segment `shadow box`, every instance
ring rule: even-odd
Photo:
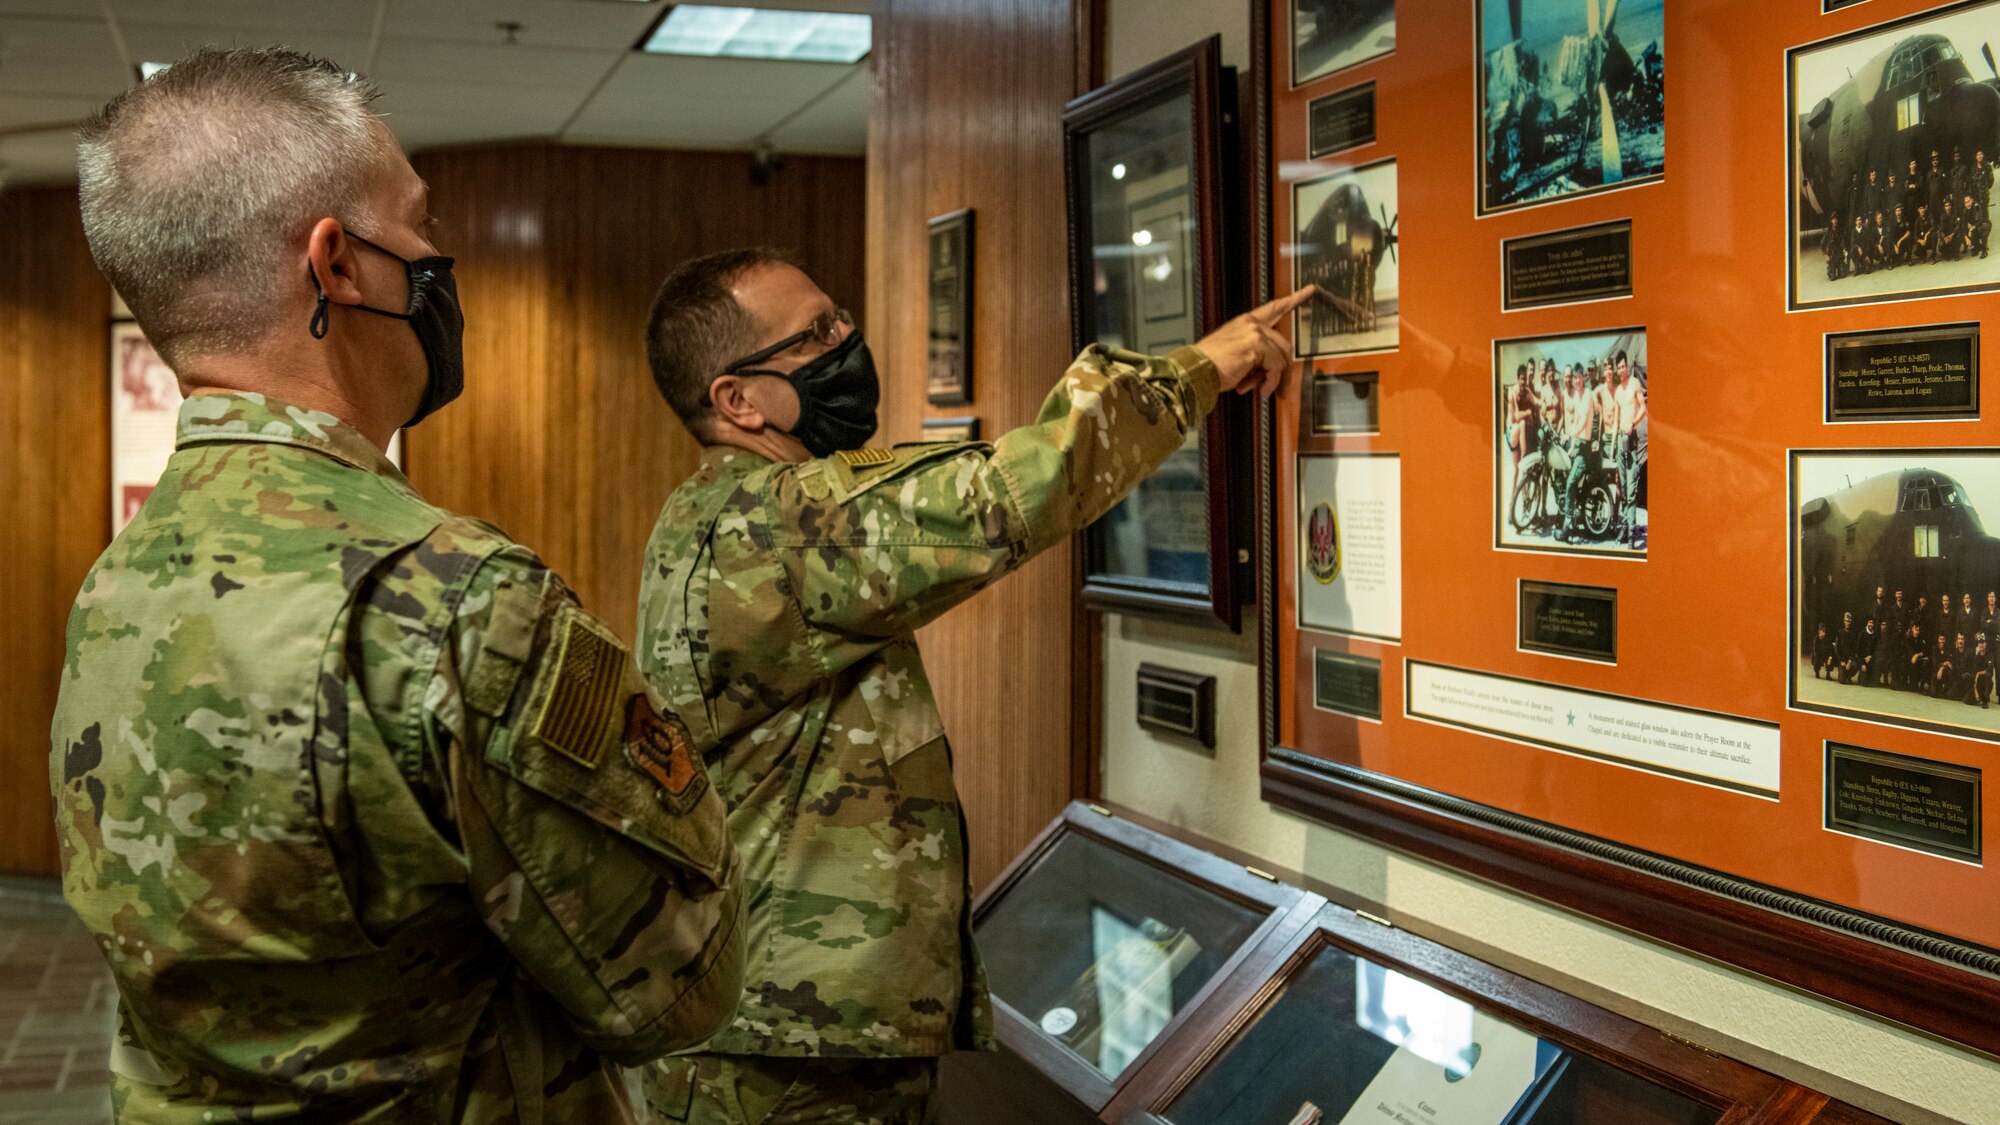
[[[1220,41],[1213,37],[1070,102],[1064,119],[1074,349],[1093,343],[1156,356],[1195,342],[1223,321],[1239,300],[1241,270],[1229,257],[1242,240],[1229,224],[1242,225],[1235,207],[1235,73],[1220,66]],[[1243,399],[1226,393],[1215,411],[1155,473],[1084,533],[1084,602],[1093,608],[1142,613],[1237,629],[1248,576],[1248,521],[1237,464],[1247,462],[1250,418]]]
[[[975,929],[992,990],[1000,1052],[954,1056],[945,1064],[940,1105],[945,1125],[1086,1125],[1216,1125],[1345,1125],[1402,1121],[1441,1125],[1746,1125],[1856,1125],[1883,1120],[1815,1092],[1513,974],[1091,804],[1072,803],[1009,868],[975,907]]]
[[[1497,0],[1396,0],[1394,6],[1255,0],[1252,197],[1255,300],[1315,284],[1334,299],[1300,309],[1293,338],[1317,377],[1371,379],[1365,411],[1312,378],[1293,382],[1259,417],[1262,797],[1279,808],[1989,1056],[2000,1054],[2000,863],[1990,863],[2000,747],[2000,449],[1983,401],[2000,256],[1986,254],[1994,153],[2000,150],[2000,99],[1980,51],[2000,16],[2000,0],[1857,6],[1830,20],[1815,6],[1688,0],[1507,4]],[[1325,43],[1337,25],[1375,42],[1392,18],[1394,51],[1293,88],[1282,67],[1301,34]],[[1966,118],[1910,85],[1922,81],[1982,107]],[[1869,243],[1842,219],[1886,209]],[[1921,219],[1955,197],[1974,223]],[[1898,229],[1892,193],[1921,218]],[[1321,144],[1319,126],[1357,143]]]
[[[1173,1031],[1272,936],[1291,937],[1324,899],[1102,811],[1099,806],[1073,802],[1000,876],[975,907],[974,927],[992,995],[996,1036],[1003,1046],[1092,1113],[1103,1108]]]

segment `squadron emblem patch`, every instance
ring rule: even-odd
[[[1305,565],[1308,572],[1321,584],[1331,584],[1339,575],[1342,563],[1337,520],[1330,505],[1323,502],[1315,506],[1310,513],[1306,530]]]
[[[632,696],[627,705],[624,739],[625,754],[629,763],[655,783],[662,803],[677,812],[686,812],[702,794],[707,783],[706,775],[694,756],[691,737],[685,726],[675,717],[661,715],[652,705],[647,695],[642,692]]]

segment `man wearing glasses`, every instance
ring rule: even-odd
[[[1158,358],[1091,346],[1064,373],[1033,423],[986,443],[924,444],[870,450],[880,390],[868,348],[849,317],[784,255],[741,249],[686,262],[661,285],[648,328],[649,364],[662,394],[704,448],[700,466],[666,503],[649,543],[642,581],[637,646],[642,670],[686,724],[729,811],[730,833],[745,861],[750,952],[744,991],[733,1022],[700,1049],[647,1067],[646,1096],[656,1115],[688,1123],[919,1122],[932,1093],[937,1056],[990,1042],[987,997],[970,936],[964,830],[942,724],[912,635],[915,630],[1102,515],[1167,458],[1227,389],[1275,391],[1291,352],[1274,328],[1311,288],[1233,320],[1198,344]]]

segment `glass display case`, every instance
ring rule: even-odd
[[[1001,1051],[996,1055],[956,1054],[944,1067],[940,1118],[948,1125],[1215,1125],[1597,1125],[1608,1121],[1638,1125],[1860,1125],[1885,1119],[1494,966],[1096,805],[1074,802],[1005,872],[975,907],[975,932],[989,974]]]
[[[1235,213],[1226,204],[1236,188],[1227,171],[1235,164],[1234,73],[1220,65],[1220,44],[1211,38],[1072,101],[1065,114],[1069,207],[1073,345],[1079,350],[1090,342],[1158,356],[1195,342],[1224,320],[1234,299],[1229,268]],[[1242,597],[1238,573],[1247,559],[1246,512],[1236,499],[1241,479],[1231,471],[1249,437],[1242,402],[1229,395],[1156,472],[1085,532],[1085,599],[1092,606],[1237,628]]]
[[[1072,806],[997,884],[975,916],[976,933],[994,999],[998,1037],[1011,1048],[1031,1058],[1073,1095],[1094,1109],[1103,1106],[1151,1048],[1288,917],[1296,930],[1322,899],[1081,804]]]

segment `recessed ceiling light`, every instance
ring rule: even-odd
[[[172,64],[159,62],[142,62],[138,65],[142,80],[149,79],[155,75],[169,69]]]
[[[794,61],[853,63],[868,55],[872,39],[872,17],[862,13],[825,12],[682,4],[671,7],[640,48],[647,53]]]

